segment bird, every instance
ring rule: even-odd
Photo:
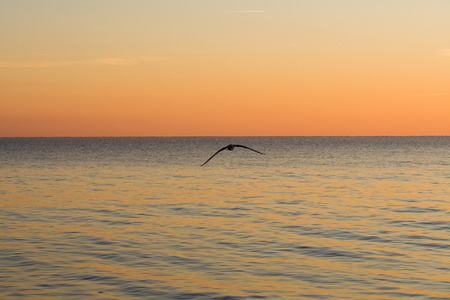
[[[212,158],[220,152],[224,150],[226,150],[233,151],[235,147],[238,147],[245,148],[260,154],[265,155],[265,153],[260,152],[249,147],[242,145],[238,145],[230,144],[220,149],[215,153],[205,162],[200,166],[202,166],[209,162]]]

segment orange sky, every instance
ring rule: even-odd
[[[450,135],[450,1],[418,1],[352,0],[336,1],[192,0],[124,1],[108,0],[86,1],[20,1],[7,0],[0,2],[0,136],[142,136],[265,135]]]

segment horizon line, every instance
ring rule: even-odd
[[[12,138],[190,138],[188,137],[196,138],[200,138],[209,137],[213,138],[224,137],[238,137],[236,138],[245,137],[450,137],[450,135],[440,135],[435,135],[215,135],[152,135],[144,136],[134,135],[112,136],[102,136],[98,135],[88,136],[0,136],[1,139]]]

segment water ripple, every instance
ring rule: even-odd
[[[300,299],[399,299],[403,298],[448,299],[450,294],[449,268],[446,263],[450,253],[450,185],[448,173],[450,141],[446,138],[241,138],[236,142],[252,145],[268,153],[264,158],[253,157],[251,153],[228,152],[203,168],[198,166],[217,144],[225,142],[226,138],[140,138],[0,140],[1,169],[0,250],[0,299]]]

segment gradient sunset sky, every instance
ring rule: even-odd
[[[48,0],[1,0],[0,5],[0,136],[170,136],[385,135],[450,135],[450,0],[344,0],[340,1],[310,0],[141,0],[78,0],[74,1]]]

